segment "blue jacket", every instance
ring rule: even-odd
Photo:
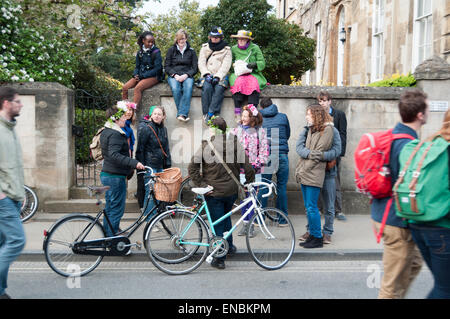
[[[279,113],[276,105],[272,103],[272,105],[260,110],[263,117],[263,122],[262,127],[266,129],[271,153],[274,150],[278,149],[279,154],[287,154],[289,151],[288,141],[290,137],[290,126],[288,118],[285,113]],[[278,131],[274,130],[272,129],[277,129]]]
[[[396,183],[399,173],[400,169],[399,156],[401,151],[405,145],[411,141],[410,139],[398,139],[393,141],[391,148],[389,164],[389,168],[391,173],[392,181],[392,186]],[[371,215],[373,220],[377,222],[381,223],[386,205],[390,197],[379,199],[373,199],[371,206]],[[395,203],[392,203],[386,223],[387,225],[405,228],[407,227],[407,225],[402,218],[398,217],[395,212]],[[401,123],[398,123],[393,130],[393,134],[408,134],[417,139],[418,137],[416,131],[405,125]]]
[[[162,66],[162,62],[161,51],[155,45],[151,49],[146,52],[141,49],[137,52],[136,56],[136,60],[135,69],[133,73],[133,77],[138,75],[140,79],[155,77],[160,81],[162,80],[163,70]]]

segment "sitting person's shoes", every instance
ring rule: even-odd
[[[223,259],[220,259],[214,258],[212,262],[211,261],[211,266],[218,269],[225,269],[225,263]]]
[[[183,122],[187,122],[191,119],[188,117],[186,117],[182,115],[181,115],[177,117],[178,120]]]
[[[341,221],[346,221],[347,219],[345,215],[343,214],[345,213],[339,212],[341,213],[336,213],[335,216],[335,218]]]
[[[11,298],[7,293],[3,293],[5,294],[0,295],[0,299],[11,299]]]
[[[317,238],[311,235],[305,243],[303,243],[299,244],[303,246],[303,248],[322,248],[323,246],[323,238]]]

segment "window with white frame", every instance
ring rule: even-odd
[[[432,0],[415,0],[414,17],[415,15],[414,24],[414,38],[413,69],[423,61],[428,58],[432,55]]]
[[[372,46],[372,64],[371,81],[380,80],[383,76],[383,62],[384,40],[383,34],[384,26],[384,11],[385,0],[374,0],[373,19],[373,23]]]
[[[321,69],[322,71],[322,26],[321,22],[320,22],[316,24],[316,84],[320,82],[322,78]]]

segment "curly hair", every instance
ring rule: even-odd
[[[333,123],[333,119],[332,118],[325,110],[321,105],[317,104],[312,104],[307,107],[306,112],[310,111],[312,120],[313,121],[312,130],[313,132],[317,132],[317,131],[321,132],[325,129],[326,123],[330,122]]]
[[[154,37],[154,34],[153,33],[149,31],[147,31],[143,32],[139,37],[138,36],[137,43],[140,48],[143,46],[143,41],[147,36],[151,36]]]
[[[263,122],[263,118],[260,112],[258,110],[258,113],[255,117],[252,113],[249,106],[247,105],[243,107],[242,112],[246,111],[248,112],[250,117],[250,121],[249,125],[252,127],[259,127],[261,126]],[[242,121],[241,122],[242,124]]]

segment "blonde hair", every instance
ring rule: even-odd
[[[188,39],[188,35],[186,31],[184,29],[180,29],[176,32],[175,37],[175,42],[176,44],[178,40],[184,36],[185,36],[186,40]]]
[[[151,121],[151,117],[154,112],[156,109],[160,109],[161,110],[163,114],[163,118],[161,123],[164,127],[164,120],[166,117],[166,112],[163,106],[157,105],[156,105],[152,111],[152,114],[149,115]]]
[[[443,124],[442,125],[441,129],[430,137],[428,139],[430,142],[438,136],[442,136],[447,142],[450,142],[450,109],[448,109],[444,116]]]

